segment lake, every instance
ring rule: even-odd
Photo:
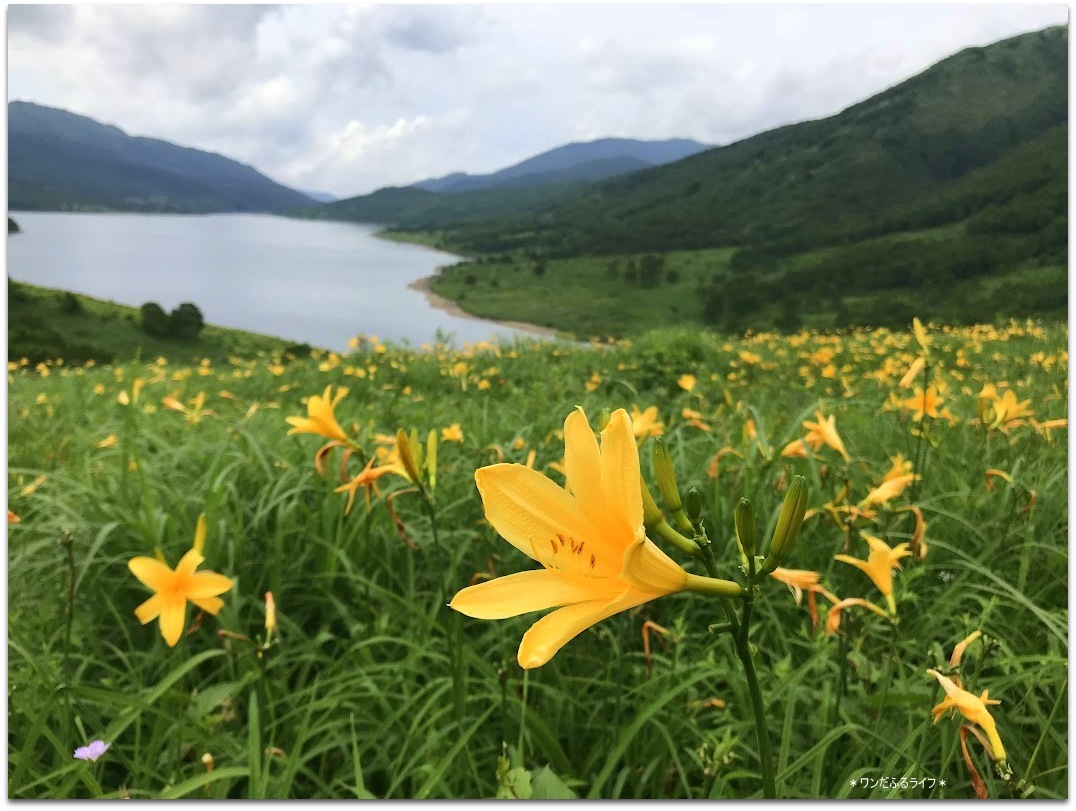
[[[438,266],[455,262],[459,257],[424,247],[375,238],[379,226],[293,219],[263,214],[176,215],[91,213],[11,212],[23,232],[7,239],[8,276],[14,280],[63,289],[134,306],[153,301],[169,311],[184,300],[197,304],[207,323],[271,335],[339,351],[346,350],[348,339],[360,333],[414,345],[434,341],[438,330],[451,335],[455,344],[523,335],[521,331],[493,322],[456,316],[433,308],[423,293],[407,285],[434,274]]]

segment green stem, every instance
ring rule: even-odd
[[[436,513],[431,501],[423,490],[420,489],[419,492],[421,497],[430,521],[431,529],[433,538],[434,548],[439,550],[440,546],[437,528]]]
[[[749,688],[759,748],[759,755],[763,784],[763,796],[768,799],[776,799],[777,796],[773,771],[772,757],[765,716],[765,709],[747,638],[748,625],[744,624],[740,634],[736,634],[736,650],[742,664]]]

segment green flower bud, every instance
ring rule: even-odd
[[[686,494],[685,509],[688,518],[694,525],[698,525],[701,519],[702,513],[702,497],[700,492],[697,487],[691,487]]]
[[[778,567],[787,555],[795,539],[803,520],[806,511],[808,496],[806,480],[802,475],[796,475],[793,480],[786,494],[777,522],[767,555],[760,574],[768,574]]]
[[[436,484],[437,461],[438,435],[436,429],[431,429],[427,437],[426,465],[429,484],[431,489],[435,488]]]
[[[670,453],[666,444],[661,437],[656,437],[653,442],[652,451],[652,460],[660,492],[666,507],[672,512],[682,509],[682,505],[676,482]]]
[[[737,504],[734,513],[734,521],[738,544],[743,555],[749,559],[754,555],[755,544],[756,524],[755,512],[750,502],[745,498],[741,498]]]
[[[663,514],[656,504],[647,487],[645,480],[640,477],[640,482],[643,504],[643,515],[644,525],[647,529],[651,529],[663,520]]]
[[[609,424],[611,417],[611,410],[607,407],[602,409],[599,413],[598,423],[599,427],[599,431],[603,431]]]
[[[414,484],[420,484],[420,476],[419,469],[412,451],[412,447],[407,433],[401,427],[396,434],[396,447],[402,466]]]

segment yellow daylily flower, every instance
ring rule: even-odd
[[[119,440],[117,435],[111,434],[104,439],[95,444],[95,447],[99,449],[105,449],[110,448],[118,444]]]
[[[196,549],[191,549],[183,557],[174,570],[155,558],[145,557],[135,557],[128,562],[128,567],[138,580],[156,593],[136,608],[134,613],[143,625],[159,617],[161,634],[170,647],[174,647],[182,634],[186,617],[186,605],[188,601],[210,614],[216,615],[224,605],[219,595],[231,589],[233,582],[230,578],[210,571],[196,572],[196,568],[205,560]]]
[[[631,418],[632,430],[637,440],[641,441],[651,436],[661,436],[664,432],[665,423],[658,419],[658,410],[656,406],[650,406],[644,410],[640,411],[637,406],[633,405]]]
[[[867,575],[886,598],[890,613],[895,614],[896,608],[893,593],[892,570],[902,568],[899,562],[901,558],[911,555],[908,543],[902,543],[893,548],[877,537],[863,534],[871,550],[866,561],[854,558],[848,555],[840,554],[834,556],[835,560],[847,563],[860,569]]]
[[[878,487],[872,488],[864,499],[859,503],[859,507],[866,507],[876,504],[883,504],[898,496],[909,486],[914,482],[917,477],[913,472],[885,479]]]
[[[919,356],[911,365],[898,384],[900,388],[907,388],[911,386],[919,375],[925,363],[925,357]]]
[[[697,380],[695,376],[690,374],[682,374],[678,380],[678,385],[687,392],[691,392],[695,387]]]
[[[464,435],[459,423],[453,423],[451,426],[441,429],[442,441],[462,442]]]
[[[802,440],[795,440],[786,445],[782,452],[782,456],[806,458],[808,445],[815,452],[824,444],[838,451],[846,461],[850,461],[850,457],[835,427],[835,416],[825,417],[822,411],[818,410],[815,414],[817,421],[803,421],[802,426],[809,430]]]
[[[913,396],[900,401],[901,407],[912,412],[912,419],[916,422],[921,422],[925,415],[937,419],[940,415],[938,408],[941,402],[939,390],[935,385],[929,385],[925,391],[920,387],[915,388]]]
[[[477,469],[475,476],[488,522],[512,545],[545,567],[501,577],[460,590],[449,604],[455,610],[478,619],[502,619],[551,608],[559,609],[538,620],[522,638],[517,659],[524,669],[540,667],[578,634],[609,616],[687,587],[692,577],[645,536],[638,450],[630,418],[624,409],[615,410],[602,434],[600,446],[581,408],[570,413],[564,424],[565,466],[570,492],[535,470],[516,464],[499,464]]]
[[[409,481],[410,477],[404,469],[397,456],[395,450],[384,454],[384,463],[375,467],[376,458],[371,458],[362,471],[349,482],[339,487],[335,488],[334,492],[349,492],[345,515],[350,513],[358,487],[364,487],[368,509],[370,508],[370,494],[371,490],[377,491],[376,481],[383,476],[390,474],[397,475]],[[385,449],[377,449],[381,452]]]
[[[350,440],[336,420],[334,412],[335,407],[338,403],[349,391],[345,388],[338,388],[337,393],[330,398],[332,386],[326,386],[323,396],[312,395],[308,398],[307,405],[308,417],[285,417],[286,422],[294,427],[287,434],[310,433],[346,444],[350,444]]]
[[[950,679],[933,669],[925,671],[936,678],[946,692],[946,697],[931,710],[935,723],[948,711],[958,711],[968,720],[982,728],[990,742],[993,758],[1000,763],[1006,761],[1006,754],[994,720],[988,711],[987,706],[1001,704],[998,700],[990,699],[988,691],[984,691],[980,698],[959,687]]]

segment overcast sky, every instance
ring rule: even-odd
[[[487,173],[567,142],[612,136],[653,139],[688,137],[716,146],[784,124],[831,115],[928,67],[959,49],[1068,21],[1066,4],[854,5],[583,4],[409,5],[8,5],[8,98],[64,108],[143,135],[222,153],[291,186],[348,196],[458,171]]]

